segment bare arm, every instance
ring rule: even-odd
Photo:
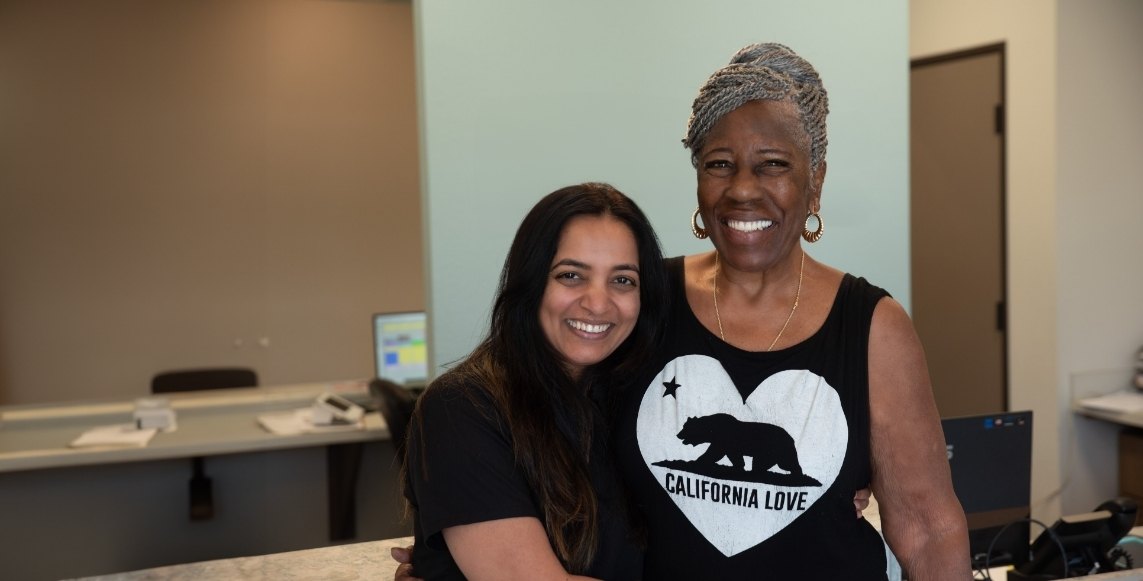
[[[523,579],[532,580],[587,580],[591,578],[571,575],[566,572],[552,549],[543,527],[539,520],[533,517],[514,517],[445,528],[442,533],[451,554],[466,578],[474,581]]]
[[[921,345],[910,320],[901,306],[893,299],[882,299],[875,309],[870,337],[869,360],[873,492],[879,500],[882,529],[888,543],[912,581],[947,580],[960,581],[971,578],[967,528],[963,511],[953,491],[943,436]]]

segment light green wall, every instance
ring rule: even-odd
[[[650,1],[416,0],[415,5],[429,298],[434,361],[438,366],[464,356],[482,335],[503,258],[520,219],[539,197],[562,186],[585,181],[608,181],[635,199],[651,217],[668,255],[706,251],[710,245],[691,238],[688,221],[695,202],[693,169],[680,142],[694,95],[704,79],[744,44],[769,40],[786,43],[816,65],[830,94],[828,171],[823,196],[824,239],[808,249],[815,257],[883,286],[909,307],[907,108],[908,56],[907,6],[905,0],[776,2],[760,0],[654,2]]]

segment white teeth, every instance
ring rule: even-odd
[[[568,320],[568,324],[573,328],[584,332],[596,334],[606,331],[611,325],[610,323],[598,324],[590,324],[575,320]]]
[[[728,220],[727,225],[731,228],[743,232],[751,232],[766,229],[773,225],[773,221],[769,220],[743,221],[737,220]]]

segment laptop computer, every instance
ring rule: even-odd
[[[968,524],[970,547],[974,568],[1025,563],[1029,556],[1029,532],[1032,444],[1032,411],[1018,411],[964,417],[944,418],[942,422],[955,492],[965,512]]]
[[[412,389],[423,389],[428,379],[428,365],[426,335],[426,314],[422,311],[377,313],[372,315],[374,346],[375,376]]]

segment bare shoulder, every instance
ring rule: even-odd
[[[683,260],[684,270],[684,287],[688,304],[708,329],[716,329],[713,317],[704,317],[708,306],[712,277],[715,271],[715,251],[685,256]]]
[[[689,255],[683,257],[684,273],[685,284],[689,288],[702,284],[709,284],[709,279],[713,271],[715,264],[715,251]]]
[[[875,426],[888,422],[892,423],[894,417],[903,412],[915,414],[917,419],[928,426],[928,431],[939,430],[938,417],[933,399],[930,379],[922,345],[909,316],[899,302],[887,296],[879,301],[874,311],[870,332],[868,353],[869,369],[869,395],[871,407],[871,417]]]
[[[885,331],[905,331],[912,332],[912,321],[902,305],[894,297],[886,296],[877,303],[873,317],[873,327],[872,332]]]
[[[878,302],[874,310],[870,332],[870,343],[869,347],[871,372],[878,366],[911,363],[924,365],[923,349],[911,319],[901,304],[891,297],[885,297]]]
[[[820,322],[824,322],[825,315],[832,308],[845,276],[844,272],[832,266],[818,261],[807,254],[804,273],[804,287],[802,293],[805,302],[809,305],[817,305],[822,314]]]

